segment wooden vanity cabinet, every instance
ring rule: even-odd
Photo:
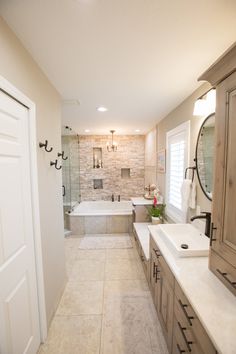
[[[157,312],[158,317],[165,337],[169,353],[174,354],[188,353],[197,354],[217,354],[217,353],[211,341],[188,300],[175,278],[172,272],[152,237],[150,237],[150,274],[149,283],[150,289]]]
[[[217,353],[212,343],[202,325],[188,300],[184,294],[177,281],[175,281],[174,313],[173,341],[172,354],[181,353],[187,353],[191,352],[193,354],[215,354]]]
[[[159,265],[160,252],[158,248],[150,236],[150,258],[149,262],[150,262],[149,284],[150,290],[156,310],[158,311],[159,305],[159,288],[160,282],[159,284],[160,274],[160,263]]]
[[[170,353],[171,353],[172,343],[173,317],[174,286],[174,277],[168,266],[165,261],[160,251],[150,236],[150,279],[149,286],[150,284],[150,289],[157,312],[167,344]]]
[[[235,45],[224,55],[207,71],[200,77],[200,80],[206,80],[216,87],[216,133],[215,156],[214,185],[212,212],[212,223],[211,248],[209,266],[216,276],[228,287],[230,291],[236,295],[236,45]]]
[[[171,352],[172,348],[173,321],[173,314],[174,308],[173,310],[174,300],[174,277],[163,257],[160,257],[159,265],[160,269],[160,276],[158,281],[159,283],[159,296],[158,300],[159,306],[158,310],[160,323],[161,323],[164,335],[166,339],[167,345],[170,352]]]

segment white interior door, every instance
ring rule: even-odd
[[[38,297],[36,277],[32,204],[29,141],[29,110],[24,106],[0,90],[0,354],[35,354],[40,344],[39,315]]]

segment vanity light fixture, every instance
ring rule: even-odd
[[[216,98],[216,91],[215,89],[211,89],[206,93],[202,95],[202,96],[198,98],[194,105],[194,109],[193,114],[195,116],[207,116],[210,114],[215,112]]]
[[[101,112],[105,112],[109,110],[105,107],[101,106],[97,108],[97,111]]]
[[[113,136],[115,132],[115,130],[110,130],[110,132],[112,135],[112,140],[110,145],[110,142],[107,142],[107,151],[109,152],[113,152],[117,151],[117,144],[115,141],[114,143]]]

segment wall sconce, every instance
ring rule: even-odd
[[[215,112],[216,100],[216,90],[214,89],[210,89],[209,91],[197,99],[197,100],[194,105],[194,109],[193,114],[195,116],[207,116],[210,114]]]
[[[112,138],[111,145],[108,141],[107,144],[107,151],[109,152],[113,152],[117,151],[117,144],[115,141],[114,143],[113,136],[115,132],[115,130],[110,130],[111,135],[112,133]]]

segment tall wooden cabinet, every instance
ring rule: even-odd
[[[212,215],[211,249],[210,256],[209,267],[222,282],[236,295],[236,45],[234,45],[213,65],[198,80],[206,80],[216,87],[216,138],[214,184]]]

